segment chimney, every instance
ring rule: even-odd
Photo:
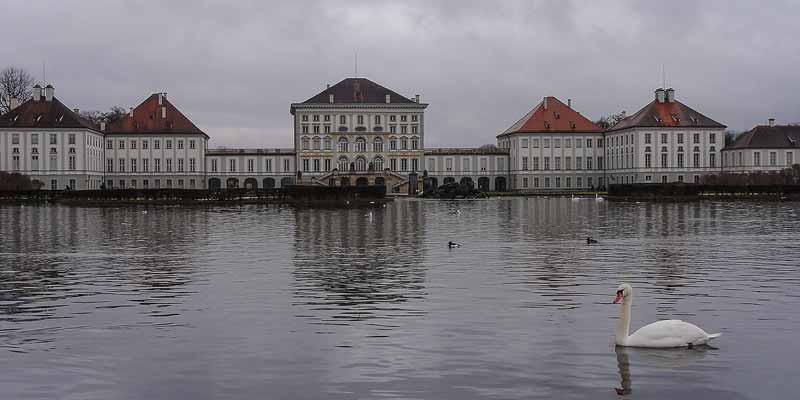
[[[665,90],[662,88],[657,88],[655,92],[655,98],[658,103],[664,103],[665,101]]]
[[[774,127],[775,125],[775,118],[769,118],[768,121],[768,126],[770,127]]]
[[[100,122],[100,129],[101,131],[105,131],[106,129],[106,120],[104,119],[103,118]]]
[[[38,84],[37,84],[33,86],[33,101],[37,102],[41,100],[40,99],[42,94],[42,87]]]
[[[20,104],[19,98],[15,97],[11,97],[10,100],[10,110],[12,110],[19,106]]]
[[[674,93],[675,95],[675,90],[672,88],[670,88],[666,90],[666,99],[668,103],[670,103],[674,102],[675,98]]]
[[[158,93],[158,105],[163,105],[163,93]]]
[[[386,104],[390,103],[390,94],[386,94],[385,97],[385,103],[388,103]]]
[[[548,108],[548,99],[549,98],[545,97],[543,99],[543,106],[546,111]]]
[[[162,110],[161,115],[162,119],[166,118],[166,114],[167,108],[165,107],[161,107],[161,112]]]
[[[568,98],[568,104],[567,104],[569,108],[573,108],[571,106],[571,99]]]
[[[622,109],[621,114],[622,119],[625,119],[627,117],[626,112],[627,111],[623,110]]]
[[[76,114],[80,114],[80,109],[78,108],[74,108],[73,111]]]
[[[134,111],[133,107],[130,107],[129,110],[129,116],[132,117],[133,117],[133,109]]]
[[[329,96],[329,103],[334,103],[334,94],[330,93]]]
[[[420,95],[418,94],[416,95],[415,96],[415,102],[418,103],[420,102]]]
[[[54,94],[54,87],[49,84],[44,88],[45,100],[49,102],[53,100]]]

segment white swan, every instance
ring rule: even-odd
[[[596,196],[595,200],[599,202],[605,201],[604,200],[604,198],[599,196],[596,192]]]
[[[574,193],[571,198],[572,201],[577,201],[580,199],[577,197],[575,197]]]
[[[622,300],[621,309],[621,314],[616,327],[616,342],[617,346],[659,348],[690,347],[706,344],[713,339],[719,337],[722,333],[709,334],[695,325],[679,320],[663,320],[644,326],[629,336],[631,307],[633,298],[633,291],[631,286],[627,284],[620,284],[613,302],[616,303]]]

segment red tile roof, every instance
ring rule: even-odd
[[[166,94],[155,93],[151,95],[133,110],[133,116],[126,114],[118,120],[110,123],[105,132],[110,134],[121,133],[151,133],[156,134],[160,133],[181,134],[198,134],[207,135],[201,130],[174,106],[171,102],[167,100]],[[162,104],[159,104],[159,97],[162,96]],[[166,112],[162,112],[162,108],[166,108]]]
[[[81,128],[96,130],[98,129],[89,121],[84,119],[70,109],[54,97],[48,102],[43,95],[39,101],[28,100],[4,115],[0,116],[0,128],[66,128],[70,129]]]
[[[546,97],[528,113],[514,124],[497,137],[515,133],[550,133],[557,132],[561,133],[570,132],[580,133],[593,132],[602,132],[602,128],[556,98],[552,96]]]

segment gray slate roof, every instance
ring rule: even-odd
[[[788,125],[777,125],[775,126],[757,126],[746,132],[740,134],[732,144],[724,148],[726,149],[765,148],[800,148],[800,126]]]

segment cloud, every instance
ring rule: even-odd
[[[539,2],[427,1],[278,2],[144,1],[92,2],[79,1],[28,2],[11,0],[0,18],[0,36],[9,40],[0,50],[4,64],[23,66],[38,76],[46,60],[48,80],[56,86],[56,95],[73,108],[104,109],[113,105],[134,106],[152,92],[165,91],[177,106],[212,137],[212,146],[292,147],[290,103],[304,100],[331,84],[354,74],[354,53],[358,52],[358,73],[409,97],[419,93],[430,106],[426,117],[427,143],[433,146],[471,146],[494,142],[494,136],[509,126],[546,95],[572,99],[575,108],[592,119],[622,110],[634,112],[651,100],[653,90],[662,82],[662,65],[678,99],[734,129],[743,130],[774,116],[781,122],[799,121],[798,81],[793,70],[800,60],[800,52],[791,40],[800,30],[792,18],[800,9],[796,3],[710,2],[675,1],[670,3],[566,1]]]

